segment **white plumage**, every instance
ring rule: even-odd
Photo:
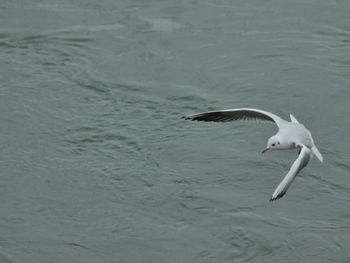
[[[248,108],[240,108],[236,109],[231,109],[206,112],[182,117],[187,120],[223,122],[239,120],[255,119],[267,121],[276,123],[279,129],[277,133],[268,139],[267,147],[263,149],[263,153],[271,149],[277,150],[292,149],[299,149],[299,155],[292,165],[288,173],[277,187],[271,197],[270,201],[274,201],[284,196],[289,187],[297,175],[308,163],[312,155],[314,155],[322,162],[323,158],[314,143],[311,133],[306,129],[304,125],[299,123],[294,116],[290,114],[291,121],[287,121],[272,113],[258,109]]]

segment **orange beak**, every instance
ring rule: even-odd
[[[271,149],[269,148],[264,148],[262,151],[262,153],[264,153],[269,150]]]

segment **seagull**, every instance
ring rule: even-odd
[[[299,123],[295,117],[290,113],[290,121],[285,120],[272,113],[258,109],[250,108],[238,108],[236,109],[228,109],[215,111],[211,111],[181,117],[186,120],[212,122],[223,122],[243,120],[260,120],[270,122],[274,122],[278,127],[278,132],[267,140],[267,146],[261,151],[264,153],[269,150],[278,150],[297,149],[299,150],[297,159],[293,163],[290,169],[284,178],[277,187],[271,196],[270,201],[274,201],[279,199],[284,196],[297,175],[308,163],[311,157],[314,155],[318,158],[320,162],[323,162],[323,157],[315,145],[311,133],[303,124]]]

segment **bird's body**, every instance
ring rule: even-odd
[[[315,145],[310,131],[306,129],[304,125],[299,123],[293,115],[290,115],[291,121],[287,121],[271,113],[257,109],[247,108],[242,108],[238,109],[232,109],[217,111],[206,112],[183,117],[188,120],[207,121],[224,122],[237,120],[256,119],[268,121],[276,123],[279,129],[276,134],[269,138],[266,148],[263,149],[263,153],[271,149],[278,150],[295,149],[299,149],[299,154],[297,159],[295,160],[286,176],[278,186],[271,197],[270,201],[273,201],[282,197],[286,192],[298,173],[306,166],[309,161],[311,156],[314,155],[322,162],[323,158]]]
[[[280,137],[283,142],[284,140],[285,148],[282,149],[290,149],[297,148],[299,144],[300,145],[304,145],[310,148],[314,145],[313,140],[311,134],[302,124],[285,121],[284,121],[280,127],[278,132],[276,135]]]

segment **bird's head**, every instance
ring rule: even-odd
[[[266,148],[263,149],[262,152],[263,153],[271,149],[279,149],[283,148],[281,146],[281,137],[280,139],[278,135],[273,135],[275,136],[270,137],[268,140]]]

